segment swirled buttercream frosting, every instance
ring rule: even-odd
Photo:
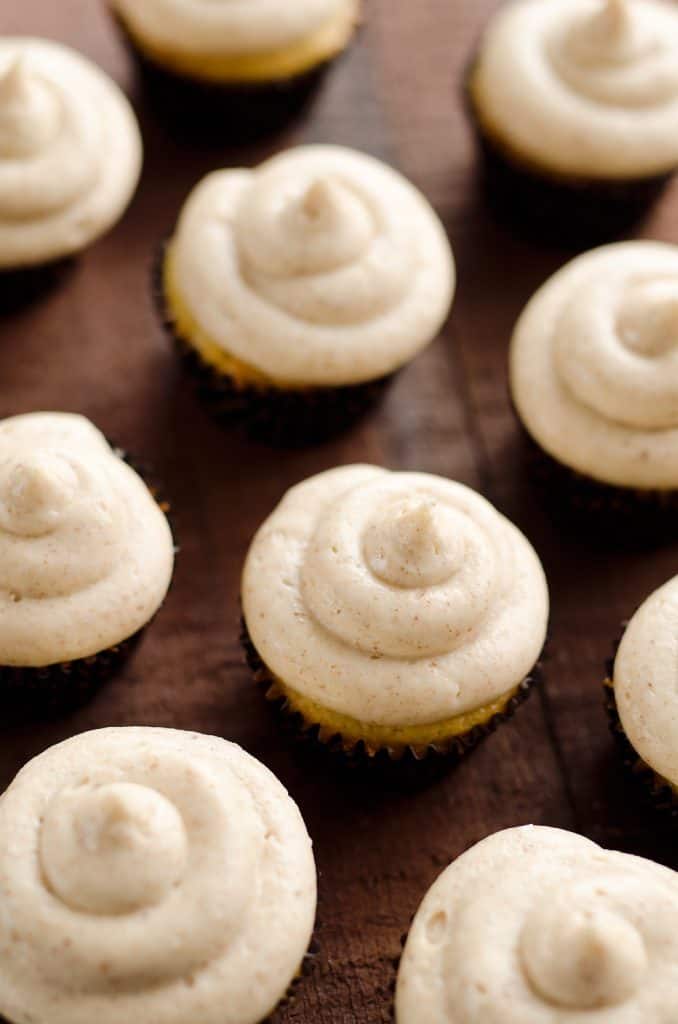
[[[40,667],[93,655],[129,638],[152,618],[166,595],[173,569],[173,543],[166,517],[139,476],[110,447],[101,433],[82,416],[59,413],[36,413],[0,420],[0,666]]]
[[[132,109],[115,83],[81,55],[54,42],[34,38],[8,37],[0,38],[0,268],[15,268],[48,262],[78,252],[110,228],[122,214],[136,188],[141,166],[142,147],[139,130]]]
[[[228,170],[212,173],[190,194],[168,251],[165,279],[169,308],[176,304],[218,351],[225,352],[276,383],[325,386],[347,385],[385,376],[409,361],[434,338],[448,314],[454,290],[454,263],[444,229],[424,197],[398,173],[369,156],[340,147],[314,146],[291,149],[269,160],[254,171]]]
[[[0,1014],[11,1023],[48,1020],[54,1024],[118,1024],[122,1019],[147,1024],[257,1024],[274,1009],[298,971],[310,941],[315,916],[316,876],[310,840],[296,805],[270,771],[236,745],[214,737],[166,729],[128,727],[84,733],[45,751],[20,772],[0,801]]]
[[[579,472],[605,483],[642,489],[675,489],[678,485],[678,246],[647,242],[630,242],[601,247],[575,259],[549,279],[532,298],[515,327],[511,350],[511,388],[518,413],[532,438],[554,458]]]
[[[294,74],[332,57],[346,46],[354,32],[360,13],[360,0],[297,0],[292,4],[282,4],[277,0],[142,0],[109,0],[112,8],[124,22],[137,44],[160,62],[175,65],[178,70],[192,71],[200,77],[257,79],[269,71],[273,78]]]
[[[429,890],[414,919],[401,962],[396,993],[396,1024],[547,1024],[595,1021],[604,1024],[672,1024],[678,995],[678,874],[640,857],[605,850],[577,834],[544,827],[525,826],[500,832],[477,844],[448,867]]]
[[[518,686],[537,661],[545,639],[548,610],[547,588],[540,562],[525,537],[481,496],[462,484],[422,473],[395,473],[369,466],[346,466],[317,475],[293,488],[257,533],[246,560],[242,589],[243,609],[251,639],[269,670],[302,697],[358,721],[396,728],[436,723],[489,704]]]
[[[491,22],[482,42],[470,85],[477,113],[486,130],[515,155],[557,173],[594,178],[624,179],[660,175],[678,167],[678,14],[673,3],[654,0],[520,0],[504,6]]]
[[[678,788],[678,575],[648,597],[631,619],[626,629],[616,656],[613,673],[614,694],[620,719],[627,737],[640,757],[660,776]]]

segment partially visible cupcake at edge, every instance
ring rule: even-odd
[[[538,233],[552,242],[606,241],[623,232],[648,208],[678,167],[678,9],[674,3],[657,0],[518,0],[502,5],[484,32],[468,77],[470,109],[483,149],[490,201],[519,228]]]
[[[299,724],[328,747],[362,762],[419,761],[439,754],[452,764],[514,710],[530,688],[545,641],[548,615],[548,589],[539,559],[524,535],[481,496],[462,484],[424,473],[396,473],[369,465],[339,467],[312,477],[291,489],[256,534],[247,556],[242,583],[245,645],[257,679]]]
[[[6,1024],[40,1021],[58,1024],[259,1024],[269,1017],[302,972],[314,925],[316,901],[316,875],[311,842],[298,808],[273,773],[239,747],[220,738],[166,729],[128,727],[103,729],[75,736],[39,755],[21,770],[0,800],[0,1014]]]
[[[226,423],[242,425],[253,437],[281,444],[311,443],[346,427],[374,403],[393,374],[420,353],[436,337],[449,313],[455,288],[455,268],[451,248],[440,220],[422,194],[395,170],[365,154],[335,146],[307,146],[284,151],[253,170],[220,170],[209,175],[192,191],[158,263],[156,295],[165,324],[182,349],[213,413]]]
[[[172,576],[174,556],[173,539],[164,510],[144,482],[87,419],[63,413],[36,413],[0,420],[0,718],[29,715],[42,717],[74,706],[118,668],[164,600]]]
[[[515,327],[510,353],[510,380],[514,406],[531,442],[531,463],[552,511],[586,529],[593,527],[617,539],[649,544],[678,535],[678,247],[662,243],[639,241],[610,245],[577,257],[548,280],[531,299]]]
[[[84,56],[50,40],[4,36],[0,40],[0,301],[11,300],[18,290],[36,290],[42,279],[66,258],[81,252],[118,222],[136,189],[142,163],[142,145],[139,129],[131,107],[118,86]]]
[[[503,830],[479,842],[451,864],[432,885],[415,916],[401,960],[396,991],[395,1024],[602,1024],[674,1024],[678,993],[678,873],[641,857],[606,850],[578,834],[541,826],[526,826]]]
[[[281,127],[288,118],[302,110],[331,64],[346,50],[354,36],[361,16],[362,0],[294,0],[293,4],[276,0],[247,0],[246,4],[220,0],[208,4],[201,0],[108,0],[112,10],[139,63],[152,98],[165,118],[186,128],[227,140],[257,135]]]
[[[678,575],[650,595],[633,615],[626,628],[612,663],[609,677],[606,682],[606,698],[613,732],[620,743],[625,762],[637,778],[643,781],[657,806],[676,817],[678,810]]]

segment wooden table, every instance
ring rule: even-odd
[[[373,1024],[390,1020],[394,974],[401,936],[426,889],[445,865],[469,845],[497,829],[530,821],[575,829],[606,845],[656,858],[678,868],[673,835],[630,795],[618,767],[601,704],[603,665],[619,627],[646,595],[678,570],[678,547],[618,556],[559,533],[549,522],[524,476],[521,442],[507,399],[506,352],[513,321],[532,291],[573,253],[531,246],[494,224],[478,191],[473,144],[460,93],[463,69],[494,0],[371,0],[362,38],[332,75],[307,121],[257,150],[185,149],[162,132],[135,95],[146,139],[146,165],[140,191],[123,223],[84,257],[60,288],[0,324],[0,415],[47,408],[83,412],[123,446],[153,462],[172,499],[181,551],[169,600],[127,670],[82,711],[48,726],[0,732],[0,786],[4,786],[28,758],[68,735],[102,725],[151,724],[206,731],[237,741],[272,768],[299,802],[315,844],[321,884],[317,936],[321,954],[280,1021],[323,1024]],[[546,684],[515,717],[451,775],[417,794],[351,784],[300,757],[282,735],[244,668],[238,642],[238,586],[243,557],[254,530],[290,485],[329,466],[358,460],[448,475],[478,488],[528,534],[545,562],[554,607]],[[351,144],[394,162],[431,198],[449,230],[458,262],[459,287],[451,323],[437,343],[401,375],[383,407],[371,420],[331,445],[285,455],[245,444],[216,427],[200,408],[153,316],[148,285],[150,258],[191,186],[214,167],[254,161],[282,146],[309,140]],[[87,53],[134,94],[132,71],[103,5],[93,0],[18,0],[2,4],[1,31],[56,37]],[[672,241],[678,236],[678,188],[673,187],[643,227],[643,235]]]

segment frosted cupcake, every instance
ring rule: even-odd
[[[431,887],[415,917],[401,961],[396,992],[396,1022],[400,1024],[546,1024],[590,1021],[605,1024],[673,1024],[678,992],[678,874],[649,860],[603,849],[577,834],[550,828],[529,826],[502,831],[485,839],[452,863]]]
[[[34,413],[0,421],[0,703],[3,717],[16,712],[43,715],[76,703],[118,667],[162,603],[170,583],[173,567],[173,542],[167,519],[148,487],[91,423],[79,416],[61,413]]]
[[[450,310],[455,284],[454,260],[442,225],[424,197],[396,171],[367,155],[331,145],[293,148],[269,160],[254,171],[226,170],[211,174],[191,193],[164,254],[157,291],[167,328],[179,341],[200,384],[200,393],[222,421],[241,424],[252,436],[285,445],[319,440],[349,424],[375,401],[390,377],[426,347],[438,333]]]
[[[205,0],[108,0],[140,64],[148,88],[163,113],[176,123],[179,117],[185,125],[227,139],[250,136],[281,126],[285,119],[301,110],[326,70],[349,45],[359,23],[361,0],[296,0],[291,4],[281,4],[276,0],[249,0],[245,3],[226,0],[206,4]]]
[[[545,283],[532,298],[519,320],[513,336],[510,360],[511,390],[517,413],[540,456],[534,463],[553,506],[617,536],[639,535],[652,540],[660,531],[675,535],[678,487],[678,247],[653,242],[628,242],[601,248],[574,259]]]
[[[258,1024],[277,1006],[302,966],[315,921],[316,879],[311,844],[299,811],[277,779],[264,766],[235,745],[214,737],[155,728],[117,728],[85,733],[49,749],[23,768],[0,801],[0,1014],[10,1024],[41,1020],[57,1024],[117,1024],[121,1021],[152,1024]]]
[[[676,686],[678,670],[678,580],[678,575],[652,594],[631,618],[617,651],[606,686],[606,698],[613,731],[620,743],[626,764],[650,787],[656,805],[676,815],[678,811],[678,697]]]
[[[241,586],[248,655],[270,698],[278,700],[324,743],[348,753],[422,759],[431,753],[459,757],[511,712],[527,691],[545,641],[548,613],[548,593],[541,564],[526,538],[477,493],[458,483],[426,474],[393,472],[357,464],[324,472],[294,487],[257,532],[247,557]]]
[[[469,79],[470,104],[485,156],[491,200],[519,226],[547,236],[551,241],[605,240],[629,227],[657,195],[678,166],[678,12],[674,4],[656,0],[521,0],[503,5],[489,25],[478,50]]]
[[[136,189],[143,155],[140,134],[132,109],[115,83],[81,55],[47,39],[0,37],[0,287],[7,298],[19,288],[36,285],[37,276],[26,271],[52,265],[83,250],[112,227],[122,215]]]

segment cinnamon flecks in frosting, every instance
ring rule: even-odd
[[[641,759],[651,766],[654,772],[678,789],[678,575],[648,597],[631,619],[625,631],[614,663],[613,678],[615,700],[624,732]]]
[[[141,139],[133,112],[117,86],[84,57],[52,41],[6,36],[0,39],[0,268],[10,269],[48,262],[79,251],[110,228],[122,214],[136,188],[141,166]]]
[[[678,993],[676,966],[678,959],[678,874],[635,856],[607,851],[580,836],[556,829],[529,826],[502,831],[483,840],[450,865],[429,890],[415,917],[401,961],[396,994],[396,1024],[548,1024],[593,1019],[602,1024],[672,1024]]]
[[[314,476],[291,490],[255,536],[245,564],[242,593],[244,614],[252,641],[270,671],[304,699],[361,722],[398,727],[437,723],[488,704],[513,690],[533,668],[544,643],[548,610],[547,586],[539,560],[523,535],[482,497],[461,484],[421,473],[393,473],[371,466],[347,466]]]
[[[164,599],[173,572],[173,541],[165,516],[138,475],[116,454],[96,428],[81,416],[56,413],[35,413],[0,421],[0,666],[38,667],[90,656],[129,638],[151,619]]]
[[[297,0],[292,4],[282,4],[277,0],[165,0],[109,0],[112,8],[124,22],[136,45],[154,60],[181,73],[208,80],[242,82],[271,81],[293,77],[333,58],[348,46],[359,21],[361,6],[360,0]]]
[[[579,472],[606,483],[637,488],[670,490],[678,487],[678,247],[652,242],[627,242],[600,248],[578,257],[549,279],[529,302],[516,327],[511,348],[511,387],[516,408],[529,433],[551,456]]]
[[[504,6],[490,23],[480,49],[471,85],[477,112],[487,131],[517,155],[551,171],[576,176],[609,179],[637,178],[665,173],[678,167],[678,12],[673,4],[652,0],[521,0]]]
[[[339,147],[313,146],[289,150],[263,164],[256,171],[228,170],[213,173],[196,188],[187,201],[169,248],[165,271],[166,302],[178,323],[188,320],[199,328],[194,344],[228,354],[278,384],[330,386],[354,384],[387,375],[411,359],[435,337],[450,310],[455,282],[453,256],[442,225],[422,195],[394,170],[368,156]]]
[[[7,1021],[48,1020],[54,1024],[118,1024],[122,1019],[147,1024],[259,1024],[285,994],[307,951],[315,916],[316,882],[311,843],[297,808],[274,775],[233,743],[216,738],[164,729],[119,727],[82,734],[44,752],[21,771],[0,801],[0,1013]]]

